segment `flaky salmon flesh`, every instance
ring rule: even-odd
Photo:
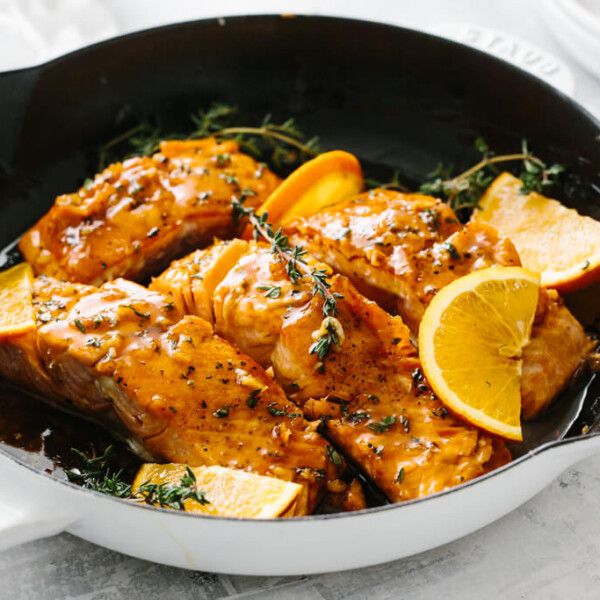
[[[96,416],[115,416],[152,458],[194,466],[213,465],[241,469],[299,483],[305,486],[298,515],[311,513],[328,487],[341,473],[343,463],[317,431],[317,423],[305,420],[302,410],[288,399],[281,388],[256,361],[213,332],[212,325],[197,316],[183,316],[172,302],[162,294],[121,278],[99,288],[61,282],[41,276],[34,281],[34,304],[37,316],[37,329],[24,335],[5,339],[0,345],[0,375],[59,403]]]
[[[396,191],[379,189],[370,191],[348,201],[331,207],[307,218],[297,218],[286,224],[286,231],[294,244],[303,245],[314,256],[348,278],[368,297],[401,316],[416,337],[425,310],[438,291],[454,280],[475,270],[497,265],[520,266],[521,262],[512,242],[484,223],[476,222],[461,225],[452,209],[440,200],[420,194],[404,194]],[[582,327],[565,306],[556,292],[542,288],[530,342],[523,350],[523,370],[521,382],[522,416],[527,419],[539,415],[564,388],[591,349],[591,345]]]
[[[210,319],[217,333],[266,367],[272,367],[275,377],[291,400],[303,408],[306,415],[324,421],[326,437],[340,450],[355,461],[393,502],[422,497],[474,478],[511,459],[506,446],[451,416],[432,392],[423,374],[407,328],[399,317],[392,316],[360,294],[344,276],[330,277],[331,292],[343,296],[338,299],[338,315],[332,320],[340,342],[324,360],[309,351],[323,328],[323,298],[313,295],[311,278],[303,277],[296,285],[290,281],[284,264],[266,244],[234,240],[220,243],[178,261],[151,283],[150,289],[164,293],[180,311]],[[327,266],[307,257],[309,267],[328,270]]]
[[[97,285],[121,277],[140,281],[166,267],[172,258],[212,242],[213,237],[233,237],[239,229],[232,219],[232,199],[244,200],[247,207],[258,207],[280,183],[280,179],[267,168],[239,150],[237,142],[207,138],[199,140],[162,142],[158,153],[151,157],[134,158],[110,166],[75,193],[59,196],[50,210],[21,239],[19,248],[36,273],[70,281]]]

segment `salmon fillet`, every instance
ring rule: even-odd
[[[405,194],[389,190],[371,190],[347,202],[328,208],[308,218],[297,218],[286,224],[286,230],[293,244],[300,244],[339,273],[348,276],[366,296],[402,316],[415,337],[425,310],[438,291],[454,280],[475,270],[497,265],[520,266],[519,254],[508,238],[500,236],[496,230],[484,223],[472,222],[462,226],[449,206],[437,199],[419,194]],[[521,388],[523,418],[531,418],[543,411],[566,385],[590,349],[590,344],[582,327],[554,293],[541,288],[538,308],[529,346],[524,349]]]
[[[398,501],[421,497],[469,480],[511,459],[505,445],[452,417],[434,395],[422,374],[409,331],[400,318],[392,316],[361,295],[344,276],[329,277],[332,293],[341,294],[335,325],[341,344],[322,360],[310,351],[323,327],[323,298],[312,295],[312,282],[305,276],[296,284],[291,283],[284,264],[265,244],[236,240],[229,243],[220,243],[175,262],[167,271],[153,281],[149,288],[165,294],[182,310],[191,314],[202,314],[211,319],[216,332],[266,367],[272,367],[276,378],[288,396],[313,418],[323,419],[326,437],[358,463],[390,500]],[[329,270],[325,265],[307,257],[308,266]]]
[[[159,153],[151,157],[142,157],[111,165],[76,193],[59,196],[53,206],[21,239],[19,249],[38,275],[43,274],[60,279],[97,285],[119,277],[140,280],[162,269],[176,256],[212,242],[213,236],[230,237],[238,231],[231,214],[231,200],[245,198],[247,206],[258,207],[280,183],[279,177],[240,151],[236,142],[207,138],[202,140],[161,142]]]
[[[23,378],[14,374],[27,372],[32,376],[28,387],[90,414],[116,414],[123,425],[151,456],[167,461],[185,463],[191,466],[214,465],[241,469],[299,483],[304,486],[301,515],[312,512],[329,484],[339,476],[342,460],[332,461],[331,449],[316,430],[318,424],[307,422],[299,408],[287,399],[282,389],[255,361],[215,334],[208,322],[195,316],[181,317],[175,306],[164,296],[131,282],[120,279],[97,288],[79,286],[39,277],[34,284],[38,329],[26,340],[21,337],[1,341],[0,352],[13,357],[13,364],[0,363],[0,375],[23,385]]]
[[[47,399],[57,405],[76,409],[89,414],[103,414],[109,405],[92,385],[81,394],[75,406],[67,389],[69,384],[64,385],[60,377],[52,378],[43,364],[38,347],[38,329],[19,335],[4,338],[0,344],[0,372],[5,379]],[[40,277],[33,280],[33,304],[38,328],[49,322],[63,318],[79,299],[96,289],[90,286],[60,282],[50,278]]]

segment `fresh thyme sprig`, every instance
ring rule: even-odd
[[[158,121],[143,121],[136,126],[110,140],[99,148],[99,170],[105,168],[110,161],[116,159],[117,149],[123,149],[118,158],[129,158],[133,156],[148,156],[158,151],[160,142],[164,140],[180,138],[193,139],[211,136],[222,139],[231,139],[236,141],[255,158],[268,161],[277,168],[301,163],[320,153],[317,136],[306,140],[304,134],[298,127],[294,119],[288,119],[281,123],[273,123],[271,115],[267,114],[257,127],[240,123],[240,112],[238,108],[222,103],[213,103],[207,110],[201,109],[189,116],[195,128],[190,134],[165,133]]]
[[[316,354],[320,360],[319,372],[324,373],[324,361],[335,346],[341,347],[340,326],[336,318],[338,314],[337,302],[344,295],[330,291],[331,284],[327,280],[327,271],[323,269],[317,269],[308,265],[304,258],[308,252],[301,246],[291,246],[288,237],[284,235],[281,228],[275,231],[268,221],[268,213],[257,215],[254,210],[243,205],[244,197],[239,200],[234,198],[232,205],[232,214],[234,222],[238,224],[242,218],[247,218],[252,227],[255,240],[263,239],[271,244],[270,252],[279,256],[286,264],[286,272],[292,284],[296,284],[305,276],[311,278],[313,285],[312,296],[320,296],[323,300],[322,312],[323,316],[322,332],[309,349],[309,354]]]
[[[136,494],[132,494],[132,486],[121,479],[122,470],[111,471],[111,464],[113,460],[113,446],[108,446],[102,455],[89,458],[82,452],[74,448],[70,449],[79,459],[80,467],[66,472],[69,481],[98,492],[122,498],[137,500],[142,500],[147,503],[180,510],[184,510],[184,501],[190,498],[202,504],[210,503],[204,492],[196,489],[196,477],[187,465],[186,472],[178,485],[162,484],[155,484],[148,481],[142,484]]]
[[[400,172],[397,170],[395,170],[390,180],[386,182],[381,182],[380,180],[373,178],[365,178],[365,186],[370,189],[370,188],[389,189],[396,190],[405,193],[410,193],[411,190],[403,184],[401,183],[400,176]]]
[[[69,481],[79,484],[86,488],[94,490],[98,492],[123,498],[129,498],[131,495],[131,485],[130,485],[121,480],[122,470],[111,471],[111,464],[113,456],[113,446],[108,446],[102,455],[89,458],[82,452],[74,448],[71,449],[80,461],[80,468],[66,471]]]
[[[156,122],[146,121],[142,121],[136,126],[113,138],[101,146],[98,151],[98,171],[102,171],[111,162],[139,156],[148,156],[158,151],[161,140],[177,139],[178,135],[173,133],[165,133],[160,125]]]
[[[159,484],[151,483],[149,480],[141,485],[135,497],[143,499],[146,503],[163,507],[167,507],[179,510],[185,510],[184,502],[188,499],[192,499],[203,505],[210,504],[204,491],[198,491],[196,488],[196,477],[192,470],[186,465],[186,473],[182,478],[178,485],[173,485],[165,483]]]
[[[279,124],[273,123],[271,114],[266,114],[260,125],[256,127],[239,125],[231,122],[237,118],[239,113],[238,109],[222,103],[214,103],[208,111],[200,110],[191,117],[197,128],[191,135],[191,138],[211,136],[235,140],[250,153],[257,158],[262,158],[270,154],[270,162],[277,167],[304,161],[320,153],[317,136],[305,141],[304,135],[292,117]],[[266,142],[267,148],[262,146],[260,142]]]
[[[432,180],[421,185],[420,191],[428,194],[445,196],[448,203],[453,209],[458,212],[475,208],[486,189],[498,173],[497,164],[518,161],[522,162],[519,176],[523,183],[521,193],[527,193],[534,191],[541,192],[543,188],[554,184],[564,169],[560,164],[548,165],[529,150],[526,140],[522,141],[521,152],[512,154],[500,155],[495,155],[482,139],[478,139],[475,144],[476,149],[482,154],[482,159],[470,168],[456,176],[452,176],[453,167],[440,164],[431,175]]]

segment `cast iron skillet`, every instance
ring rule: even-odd
[[[470,48],[418,32],[377,24],[336,18],[260,16],[197,21],[137,33],[92,46],[38,67],[0,74],[0,247],[8,245],[48,209],[57,194],[77,189],[96,169],[96,148],[145,117],[159,115],[165,130],[183,131],[189,127],[188,114],[217,100],[238,106],[248,115],[272,113],[275,120],[294,116],[309,135],[318,135],[325,149],[341,148],[356,154],[367,168],[384,179],[397,169],[408,184],[424,180],[440,161],[465,168],[478,159],[472,143],[482,136],[496,152],[515,152],[524,137],[543,159],[565,165],[569,172],[557,194],[567,204],[600,220],[600,126],[591,116],[553,88],[512,66]],[[0,528],[0,547],[67,529],[94,542],[137,556],[178,566],[247,574],[293,574],[357,567],[405,556],[457,538],[501,516],[532,496],[568,465],[600,448],[600,436],[580,436],[583,427],[592,428],[600,411],[600,383],[587,374],[547,416],[525,429],[526,442],[517,451],[518,460],[488,476],[426,499],[349,514],[266,521],[198,517],[140,506],[75,487],[44,472],[38,455],[14,450],[5,438],[0,449],[0,479],[11,482],[11,497],[3,511],[11,517]],[[597,294],[577,299],[588,320],[600,313]],[[29,404],[23,420],[34,419],[35,404]]]

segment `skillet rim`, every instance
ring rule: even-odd
[[[0,83],[3,78],[37,72],[38,76],[46,67],[77,57],[81,57],[100,48],[138,37],[151,36],[159,32],[199,25],[225,27],[229,19],[237,22],[266,20],[274,22],[290,19],[359,24],[394,31],[396,35],[403,35],[406,31],[420,39],[435,39],[437,43],[450,48],[460,48],[510,72],[512,77],[520,77],[536,84],[585,118],[596,131],[600,141],[600,120],[581,104],[546,81],[509,62],[481,50],[444,37],[437,34],[385,22],[331,15],[262,13],[247,15],[231,15],[187,20],[139,30],[101,40],[32,66],[0,72]],[[152,511],[159,511],[177,518],[186,518],[255,523],[301,523],[334,519],[345,519],[402,508],[461,491],[505,472],[548,451],[587,439],[600,437],[600,431],[546,442],[503,466],[457,486],[420,498],[363,509],[358,511],[275,519],[230,517],[197,514],[175,511],[101,493],[59,478],[28,463],[0,447],[0,455],[35,474],[73,490],[92,495],[101,499]]]

